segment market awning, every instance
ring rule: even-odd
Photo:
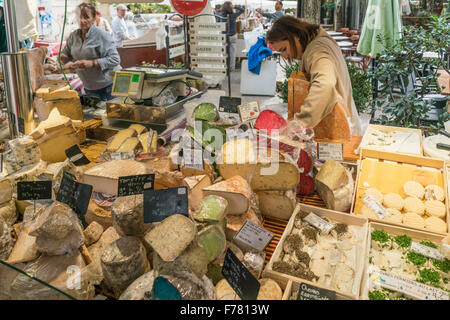
[[[401,38],[401,32],[402,28],[400,10],[398,1],[374,0],[370,0],[368,5],[359,43],[357,50],[360,54],[374,57],[381,53],[385,45],[378,40],[378,36],[381,35],[385,44],[390,45]]]

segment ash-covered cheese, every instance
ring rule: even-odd
[[[144,223],[143,195],[141,194],[139,195],[135,195],[123,197],[120,197],[116,200],[114,202],[112,206],[111,214],[113,221],[113,225],[121,236],[141,236],[145,230]]]
[[[101,265],[105,282],[118,298],[123,293],[130,284],[142,275],[149,270],[149,263],[146,257],[146,251],[143,245],[138,238],[132,237],[122,237],[112,243],[106,248],[101,257]]]
[[[134,281],[122,294],[118,300],[151,300],[152,296],[153,283],[155,278],[155,271],[153,270],[146,273]]]

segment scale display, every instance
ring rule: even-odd
[[[131,82],[132,76],[131,74],[117,74],[114,84],[113,93],[113,95],[118,95],[118,94],[122,95],[126,95],[128,94]]]

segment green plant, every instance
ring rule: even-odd
[[[353,98],[356,106],[359,113],[366,111],[371,104],[373,100],[373,94],[372,96],[373,88],[372,79],[367,71],[357,67],[356,65],[347,61],[347,65],[352,85],[353,94]]]
[[[424,99],[426,94],[440,91],[437,82],[439,69],[443,69],[445,65],[443,52],[450,42],[450,30],[449,15],[442,15],[441,17],[431,16],[431,22],[425,26],[407,26],[403,28],[402,38],[398,40],[391,46],[386,46],[385,50],[377,57],[377,66],[371,73],[371,77],[375,77],[381,84],[380,91],[384,98],[378,101],[378,106],[383,108],[383,115],[380,121],[384,124],[390,124],[407,127],[421,127],[421,119],[432,107],[432,103]],[[404,88],[413,87],[413,90],[409,90],[406,94],[400,94],[394,90],[403,81]],[[429,59],[423,58],[424,52],[439,52],[439,59]],[[412,74],[416,76],[416,82],[410,83]],[[382,42],[387,39],[377,39]],[[417,82],[420,86],[414,86]]]
[[[279,92],[278,96],[282,99],[284,103],[288,103],[288,80],[293,72],[295,71],[295,72],[299,71],[300,67],[300,62],[293,62],[295,63],[287,64],[283,67],[282,65],[282,67],[285,73],[286,79],[281,85],[278,90]]]
[[[333,11],[335,8],[335,3],[333,2],[326,2],[322,4],[322,8],[329,12]]]

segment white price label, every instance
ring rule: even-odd
[[[221,54],[226,53],[226,49],[225,46],[206,46],[192,45],[191,43],[191,52],[194,53],[210,53]]]
[[[309,223],[315,227],[319,229],[323,232],[328,233],[335,227],[335,225],[330,223],[313,213],[311,213],[303,219],[305,221]]]
[[[176,35],[169,35],[169,44],[170,46],[175,45],[177,45],[185,42],[185,38],[184,34],[178,34]]]
[[[195,149],[183,148],[183,152],[184,164],[185,168],[187,168],[197,170],[204,170],[203,161],[203,151],[200,149]]]
[[[190,29],[195,32],[198,31],[222,31],[220,32],[226,31],[226,23],[190,23],[189,26]]]
[[[343,159],[343,143],[320,142],[319,142],[317,143],[318,159],[321,160],[329,160],[342,161]]]
[[[367,195],[363,200],[363,201],[369,209],[373,211],[380,219],[383,219],[388,216],[388,212],[386,210],[381,204],[374,196],[370,195]]]
[[[169,51],[169,58],[174,58],[182,55],[185,54],[185,46],[177,46],[179,47],[170,48]]]
[[[442,290],[417,282],[407,279],[403,277],[388,273],[381,270],[373,266],[369,266],[370,278],[370,282],[375,285],[381,287],[399,292],[414,298],[422,300],[450,300],[450,294]]]
[[[443,255],[440,253],[438,249],[427,246],[416,242],[412,242],[410,250],[414,252],[422,255],[426,257],[438,260],[443,261],[444,259]]]
[[[275,234],[247,220],[246,222],[235,236],[235,239],[240,241],[246,244],[259,251],[263,251],[268,245],[271,241]]]
[[[239,114],[242,122],[246,122],[250,120],[255,119],[259,116],[260,112],[260,110],[259,103],[256,101],[248,103],[244,104],[243,104],[239,106],[238,107]]]
[[[111,153],[111,160],[135,160],[135,155],[133,151],[129,151],[127,152],[115,153]]]

